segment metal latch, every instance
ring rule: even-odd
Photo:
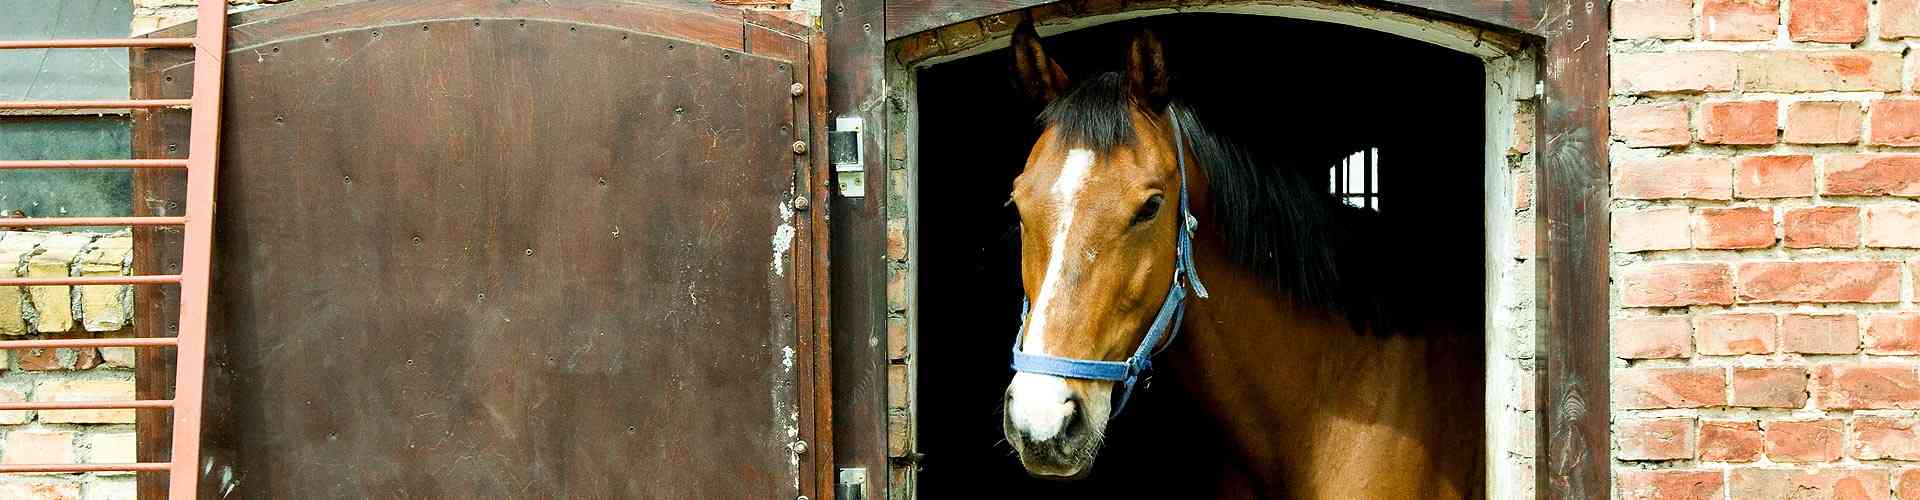
[[[839,470],[839,474],[835,498],[842,500],[866,500],[867,473],[865,468],[843,468]]]
[[[829,158],[834,167],[837,187],[841,196],[850,197],[864,197],[864,164],[862,156],[862,142],[863,119],[859,117],[837,117],[834,129],[828,133]]]

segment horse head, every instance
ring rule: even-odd
[[[1180,259],[1187,240],[1185,179],[1200,173],[1186,162],[1173,118],[1168,115],[1168,80],[1160,43],[1150,32],[1140,32],[1129,44],[1126,71],[1102,74],[1075,85],[1046,53],[1031,23],[1022,23],[1012,35],[1015,71],[1026,93],[1047,106],[1041,116],[1043,129],[1011,191],[1019,217],[1022,281],[1026,291],[1027,317],[1014,347],[1016,373],[1006,392],[1003,431],[1031,475],[1069,478],[1085,476],[1101,448],[1108,420],[1117,412],[1163,332],[1178,327],[1182,267],[1191,272],[1190,260]],[[1088,375],[1105,370],[1114,376]]]

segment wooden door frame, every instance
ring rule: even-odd
[[[1486,27],[1530,40],[1540,46],[1535,178],[1536,304],[1536,403],[1538,410],[1536,496],[1554,499],[1603,499],[1611,494],[1609,422],[1609,202],[1608,114],[1610,1],[1534,0],[1376,0],[1381,8]],[[886,345],[888,176],[894,154],[889,149],[889,96],[884,78],[888,43],[940,27],[1047,4],[1065,4],[1078,13],[1080,4],[1121,4],[1116,0],[839,0],[823,6],[823,26],[834,49],[828,66],[830,115],[863,118],[862,148],[868,197],[835,199],[834,208],[833,314],[836,319],[834,399],[839,466],[869,470],[868,491],[886,491],[887,449]],[[1165,8],[1205,2],[1186,0],[1134,0]]]

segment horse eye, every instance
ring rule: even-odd
[[[1162,195],[1156,194],[1146,200],[1136,212],[1131,222],[1132,225],[1137,225],[1151,220],[1155,218],[1163,203],[1164,199]]]

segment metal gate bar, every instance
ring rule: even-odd
[[[73,101],[0,101],[0,110],[63,110],[86,109],[144,109],[167,108],[189,108],[192,101],[188,99],[146,99],[142,100],[95,100]]]
[[[179,285],[181,300],[178,337],[171,338],[125,338],[49,339],[0,341],[0,350],[19,349],[127,347],[174,347],[178,350],[175,394],[173,400],[0,402],[0,411],[102,409],[172,409],[173,440],[169,462],[106,464],[0,464],[0,473],[75,473],[117,471],[169,472],[169,499],[194,500],[198,489],[199,436],[204,387],[208,294],[210,279],[214,185],[217,163],[220,101],[226,28],[225,2],[202,0],[198,6],[198,24],[194,38],[91,39],[0,41],[0,49],[139,48],[143,49],[196,49],[191,98],[94,101],[0,101],[0,110],[126,109],[192,109],[188,159],[78,160],[0,160],[1,169],[185,168],[187,179],[187,204],[184,217],[92,217],[0,219],[0,227],[150,226],[184,226],[185,238],[181,275],[0,278],[0,286]]]
[[[142,160],[122,159],[118,160],[0,160],[0,170],[21,169],[89,169],[112,168],[185,168],[189,165],[186,159],[148,159]]]

